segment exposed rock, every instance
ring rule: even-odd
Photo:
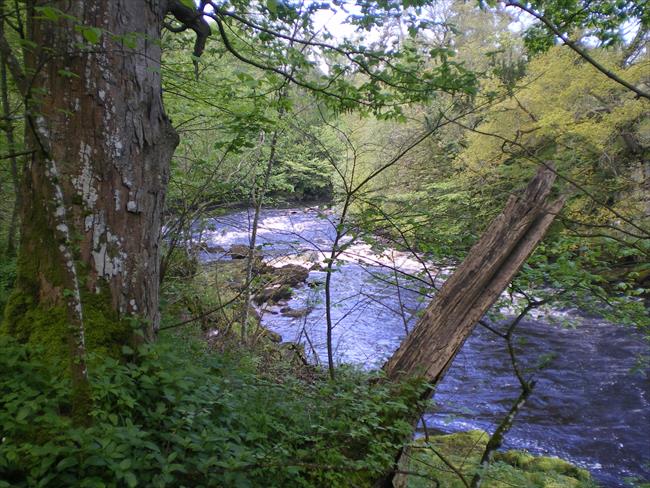
[[[283,349],[287,357],[290,361],[297,360],[304,365],[309,365],[305,351],[304,345],[299,343],[289,342],[283,344]]]
[[[555,473],[582,481],[589,481],[591,477],[588,471],[574,465],[569,462],[556,457],[540,456],[536,456],[524,451],[514,450],[510,450],[505,452],[496,452],[494,456],[494,460],[503,462],[527,472],[532,472]]]
[[[216,254],[225,254],[226,252],[225,248],[219,245],[214,245],[214,246],[207,244],[206,244],[202,246],[205,251],[209,253]]]
[[[266,338],[275,343],[281,343],[282,341],[282,336],[279,334],[275,332],[268,329],[263,329],[262,335]]]
[[[309,314],[313,309],[313,307],[306,307],[298,309],[293,309],[290,307],[283,307],[280,311],[284,316],[296,318],[300,318],[305,316]]]
[[[265,302],[276,303],[281,300],[288,299],[291,297],[292,291],[290,287],[286,285],[276,284],[265,288],[254,296],[254,300],[257,304],[261,304]]]
[[[248,246],[242,245],[233,245],[228,252],[233,261],[240,262],[248,257],[250,249]],[[262,259],[260,251],[254,249],[253,272],[257,275],[267,273],[272,270]],[[245,270],[245,264],[243,269]]]
[[[273,268],[269,266],[262,260],[261,256],[255,256],[255,258],[253,262],[253,269],[252,267],[253,273],[257,275],[268,274]]]
[[[238,244],[236,244],[231,246],[229,253],[232,259],[244,259],[248,257],[250,249],[249,246]]]
[[[309,269],[295,264],[289,264],[278,268],[271,268],[270,271],[276,279],[274,281],[277,283],[294,287],[307,280],[309,273]]]

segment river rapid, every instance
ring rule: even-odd
[[[603,486],[626,487],[626,479],[636,477],[650,479],[650,377],[642,372],[634,371],[637,356],[647,353],[647,344],[633,331],[572,310],[549,310],[521,322],[516,337],[526,345],[518,348],[522,367],[535,367],[543,356],[554,355],[550,364],[536,375],[537,383],[533,395],[518,416],[506,440],[506,448],[526,449],[533,453],[560,457],[588,469]],[[364,243],[353,243],[347,250],[332,277],[334,358],[340,363],[353,363],[368,368],[380,367],[414,325],[416,313],[425,307],[428,300],[421,296],[422,282],[408,279],[404,274],[449,273],[428,263],[422,263],[405,253],[388,251],[378,254]],[[513,373],[503,340],[482,327],[477,327],[467,340],[435,394],[435,408],[425,416],[426,427],[434,431],[451,432],[478,428],[491,431],[519,394],[519,385]],[[316,208],[262,210],[257,240],[265,260],[275,265],[294,263],[305,265],[325,260],[335,235],[336,216],[329,211]],[[282,335],[283,340],[303,343],[312,361],[326,363],[324,292],[324,271],[311,271],[307,286],[297,288],[288,303],[262,308],[262,325]],[[240,211],[212,219],[202,238],[212,246],[248,245],[253,212]],[[300,317],[285,316],[279,309],[287,307],[307,313]],[[204,253],[203,260],[225,259],[224,253]],[[569,328],[559,322],[574,324]]]

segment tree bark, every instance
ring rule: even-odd
[[[476,324],[507,286],[544,236],[564,202],[563,197],[547,205],[556,173],[552,169],[543,167],[531,181],[522,195],[510,197],[503,212],[494,220],[458,268],[446,282],[432,301],[414,329],[384,366],[388,378],[423,377],[431,384],[439,382]]]
[[[89,349],[112,350],[133,340],[133,319],[143,324],[146,339],[154,336],[159,324],[159,253],[161,218],[171,158],[179,139],[163,109],[160,67],[161,56],[160,33],[167,7],[166,0],[99,0],[91,1],[54,1],[47,3],[72,17],[49,19],[34,7],[41,2],[27,2],[28,37],[36,46],[26,54],[24,73],[19,73],[15,63],[8,63],[22,91],[27,103],[26,146],[36,150],[28,162],[22,184],[21,241],[19,252],[17,285],[5,312],[4,329],[21,339],[45,343],[51,352],[69,356],[71,345],[78,355]],[[135,47],[121,43],[128,37],[135,42]],[[93,29],[83,36],[84,29]]]

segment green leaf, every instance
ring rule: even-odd
[[[59,69],[57,73],[61,76],[67,78],[80,78],[78,77],[80,76],[75,73],[68,70],[63,69]]]
[[[129,487],[134,487],[138,484],[136,476],[131,471],[124,476],[125,481]]]
[[[108,465],[107,464],[106,459],[102,456],[94,455],[85,459],[84,464],[90,466],[99,466],[99,467]]]
[[[123,36],[122,37],[122,42],[124,46],[131,49],[135,49],[137,46],[137,36],[134,34],[128,34]]]
[[[52,21],[57,21],[61,16],[61,12],[57,9],[52,7],[46,6],[41,7],[36,7],[37,12],[42,15],[45,19]]]
[[[16,421],[20,422],[21,421],[22,421],[28,416],[30,411],[28,408],[24,407],[18,411],[18,412],[16,416]]]
[[[92,27],[81,27],[81,33],[85,40],[91,44],[95,44],[99,43],[102,35],[102,31],[100,28]]]
[[[277,15],[277,0],[267,0],[267,4],[266,5],[270,13],[274,14],[272,15]]]
[[[58,471],[62,471],[70,467],[77,465],[78,462],[76,458],[73,457],[69,457],[64,459],[57,464],[57,469]]]

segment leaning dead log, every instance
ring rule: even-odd
[[[556,174],[551,168],[542,167],[521,194],[511,196],[501,214],[497,216],[454,273],[444,284],[412,331],[385,365],[384,370],[389,379],[403,379],[407,377],[420,377],[435,385],[440,381],[476,324],[507,286],[544,236],[565,201],[562,197],[548,204]]]
[[[552,166],[540,168],[521,195],[511,195],[502,213],[496,217],[459,267],[444,284],[414,328],[383,368],[389,380],[397,380],[411,378],[424,378],[432,387],[440,382],[456,355],[479,320],[496,301],[543,238],[564,203],[562,196],[549,204],[552,188],[556,175]],[[393,471],[375,482],[375,488],[389,488],[405,486],[406,476],[397,474],[404,450],[399,451]],[[424,394],[429,397],[431,390],[427,390]]]

